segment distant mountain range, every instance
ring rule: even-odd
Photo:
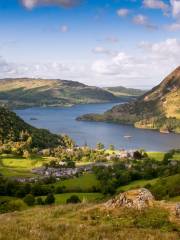
[[[170,131],[175,132],[180,132],[180,66],[169,75],[157,86],[143,95],[138,98],[134,101],[124,104],[115,106],[110,110],[101,115],[97,114],[89,114],[79,117],[78,120],[99,121],[118,122],[116,123],[132,124],[136,127],[141,128],[153,129],[157,129],[165,133]]]
[[[77,82],[64,80],[44,79],[18,78],[20,79],[4,79],[0,80],[0,106],[6,106],[12,108],[16,108],[38,106],[70,106],[75,104],[94,103],[101,103],[106,102],[117,101],[121,99],[125,99],[136,96],[142,94],[142,90],[131,90],[124,88],[118,87],[117,89],[113,88],[102,89],[102,88],[88,86],[84,84]],[[118,93],[121,92],[121,94]]]

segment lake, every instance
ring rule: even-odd
[[[123,149],[134,149],[143,148],[149,151],[165,151],[169,150],[173,148],[180,148],[180,134],[166,134],[160,133],[156,131],[150,130],[137,129],[131,126],[121,125],[112,123],[94,122],[84,122],[76,121],[76,117],[84,114],[91,113],[101,113],[109,109],[118,103],[106,103],[102,104],[94,104],[76,105],[72,107],[68,108],[32,108],[14,111],[22,118],[27,122],[36,127],[40,128],[44,128],[48,129],[54,133],[61,134],[67,134],[75,140],[78,145],[84,145],[86,142],[89,146],[94,147],[98,142],[102,142],[107,148],[110,144],[114,144],[116,148]],[[131,138],[124,138],[128,135],[133,137]]]

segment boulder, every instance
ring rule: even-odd
[[[176,217],[180,218],[180,203],[177,203],[176,206],[175,211],[176,213]]]
[[[125,207],[139,209],[139,210],[148,207],[153,206],[154,200],[154,198],[150,191],[144,188],[139,188],[141,189],[130,190],[126,192],[122,193],[119,194],[119,195],[105,203],[105,207],[110,208]]]

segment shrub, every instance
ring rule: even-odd
[[[81,202],[81,201],[77,195],[73,195],[68,199],[67,199],[66,203],[76,203],[74,204],[79,203]]]
[[[33,206],[35,202],[35,199],[33,195],[31,194],[27,194],[24,199],[24,202],[29,206]]]
[[[53,194],[51,193],[49,193],[46,198],[45,200],[45,204],[51,204],[55,203],[55,198]]]
[[[40,197],[38,197],[36,201],[37,205],[43,205],[44,203],[43,199]]]

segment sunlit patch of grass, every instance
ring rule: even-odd
[[[63,187],[63,186],[65,187],[67,191],[72,192],[91,192],[93,187],[97,187],[96,188],[100,187],[99,181],[97,180],[95,175],[93,174],[85,174],[79,177],[76,177],[62,181],[57,182],[54,184],[52,184],[56,187],[58,186]]]

